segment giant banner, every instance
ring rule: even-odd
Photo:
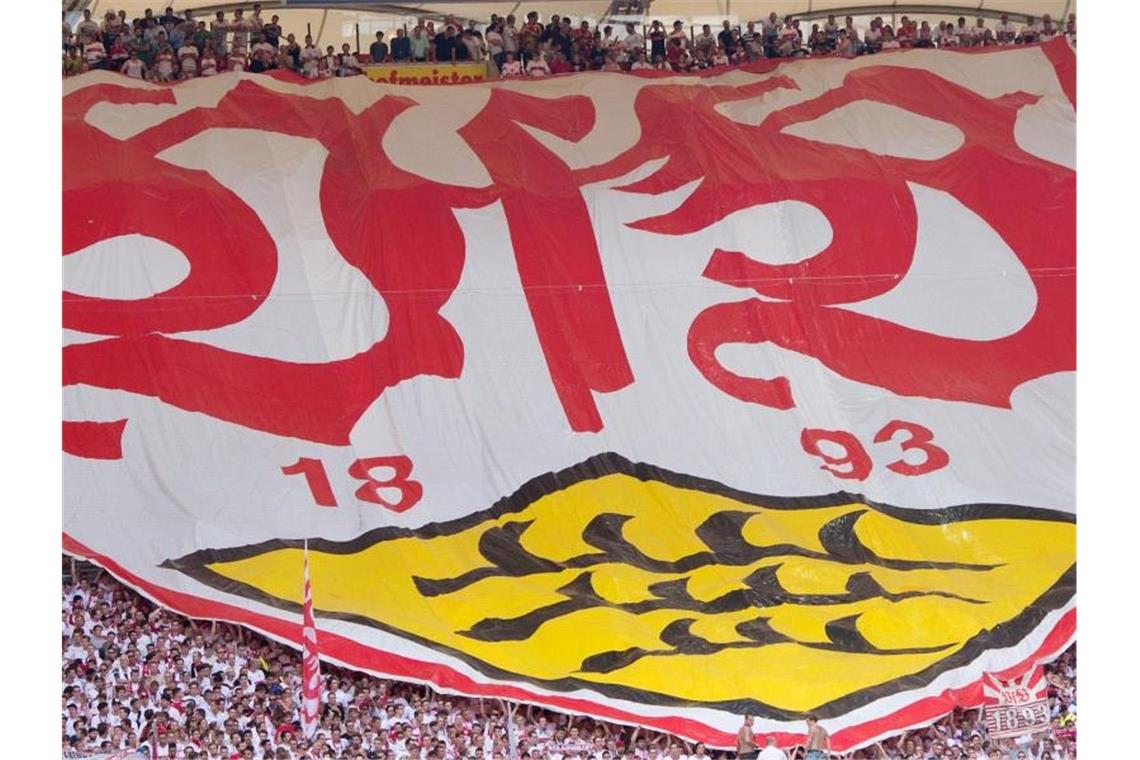
[[[744,712],[785,744],[802,734],[804,714],[816,712],[843,750],[983,701],[983,674],[1013,680],[1075,637],[1074,373],[1075,369],[1075,59],[1062,42],[998,52],[928,51],[771,64],[699,78],[597,74],[449,87],[386,86],[360,78],[304,84],[238,73],[161,88],[99,72],[64,82],[64,550],[96,561],[152,599],[188,615],[236,622],[300,647],[302,550],[306,540],[322,658],[457,693],[502,697],[674,732],[718,747],[730,744]]]

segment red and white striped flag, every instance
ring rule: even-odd
[[[304,549],[303,580],[303,658],[302,662],[303,678],[301,711],[302,731],[305,738],[311,738],[317,729],[319,722],[321,687],[320,669],[317,645],[317,633],[312,608],[312,600],[309,571],[309,561],[306,541]]]

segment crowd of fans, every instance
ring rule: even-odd
[[[73,29],[63,17],[63,71],[65,76],[100,69],[117,71],[131,77],[165,82],[233,71],[265,72],[273,69],[292,71],[310,79],[361,74],[364,63],[489,62],[504,78],[533,77],[587,70],[620,71],[651,69],[685,72],[736,65],[766,58],[831,56],[850,57],[903,48],[955,48],[1017,45],[1046,41],[1063,35],[1076,45],[1076,15],[1071,13],[1062,26],[1045,13],[1039,20],[1030,16],[1014,21],[1005,13],[993,27],[980,17],[970,24],[964,16],[933,25],[902,16],[895,28],[876,17],[862,34],[848,15],[841,25],[834,15],[806,30],[798,18],[771,13],[765,20],[734,28],[726,19],[718,31],[705,24],[698,33],[676,20],[670,30],[658,19],[640,30],[630,22],[619,37],[612,26],[601,27],[554,14],[545,25],[533,11],[520,24],[514,15],[492,17],[482,29],[473,19],[465,25],[450,17],[439,23],[422,19],[410,30],[399,28],[388,42],[379,31],[366,56],[343,43],[339,52],[330,44],[321,50],[308,35],[301,44],[293,33],[285,34],[276,14],[266,20],[257,2],[248,16],[240,7],[229,17],[221,10],[211,19],[197,19],[190,10],[179,15],[169,6],[160,17],[148,9],[141,18],[128,19],[126,11],[107,11],[100,22],[87,9]]]
[[[399,760],[697,760],[733,757],[668,735],[486,699],[468,699],[441,695],[424,687],[377,678],[322,664],[323,693],[320,728],[310,741],[300,731],[301,661],[297,651],[235,627],[186,619],[159,608],[105,574],[83,565],[86,571],[63,583],[62,626],[62,749],[68,758],[115,753],[185,760],[200,758],[333,758]],[[958,710],[938,722],[842,757],[902,760],[1076,760],[1076,654],[1072,648],[1047,668],[1053,725],[1048,732],[1017,740],[990,741],[977,710]],[[788,748],[791,759],[803,757],[803,748]]]

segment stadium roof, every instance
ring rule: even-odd
[[[1004,12],[1018,15],[1051,13],[1056,19],[1076,10],[1077,0],[959,0],[918,2],[855,0],[556,0],[486,2],[475,0],[439,0],[423,2],[376,2],[369,0],[262,0],[263,12],[272,12],[279,9],[322,8],[342,10],[385,12],[403,16],[452,14],[468,18],[489,18],[492,13],[517,15],[535,10],[543,19],[554,13],[580,17],[601,18],[621,14],[627,7],[639,5],[651,18],[721,16],[734,15],[744,19],[760,18],[775,10],[778,14],[816,15],[836,12],[841,15],[876,13],[917,13],[994,16]],[[124,9],[131,13],[141,14],[146,7],[159,11],[170,4],[178,10],[190,9],[202,11],[252,6],[253,2],[180,2],[167,0],[73,0],[64,4],[77,10],[87,7],[100,15],[108,9]]]
[[[1039,16],[1046,12],[1059,19],[1076,10],[1076,0],[956,0],[949,2],[868,2],[860,0],[508,0],[496,3],[476,0],[389,0],[385,3],[366,0],[261,0],[263,16],[279,15],[285,31],[312,35],[317,46],[351,44],[360,50],[378,31],[391,35],[397,27],[411,27],[417,17],[440,19],[450,15],[461,21],[487,22],[493,13],[502,16],[513,14],[521,20],[529,11],[537,11],[544,22],[553,14],[568,16],[576,22],[583,19],[596,23],[613,23],[618,26],[625,21],[648,23],[651,19],[678,20],[693,26],[707,23],[719,26],[721,18],[736,24],[762,19],[774,11],[781,15],[792,13],[808,21],[831,14],[854,16],[856,28],[864,28],[873,15],[882,15],[888,24],[896,24],[901,13],[936,24],[941,20],[982,15],[995,19],[1002,12]],[[241,2],[210,0],[64,0],[64,10],[77,11],[88,7],[97,18],[109,10],[126,10],[130,18],[141,16],[147,7],[159,14],[169,5],[179,12],[189,9],[197,12],[198,18],[212,17],[217,10],[250,9],[254,0]]]

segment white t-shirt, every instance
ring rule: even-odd
[[[504,41],[502,35],[496,31],[489,31],[485,37],[488,48],[489,54],[493,56],[503,52],[503,45]]]
[[[266,63],[271,63],[277,50],[273,46],[266,42],[262,41],[254,44],[251,50],[252,57],[257,60],[260,60]]]
[[[310,63],[311,61],[315,68],[315,62],[323,56],[321,52],[316,46],[302,48],[300,55],[300,59],[303,64]]]
[[[243,48],[247,46],[249,38],[250,32],[253,26],[249,19],[243,17],[242,19],[236,19],[229,24],[233,34],[233,42],[235,46]]]
[[[123,69],[123,73],[129,77],[140,79],[143,78],[143,73],[145,66],[144,62],[140,59],[130,59],[124,63]]]
[[[517,52],[518,48],[517,39],[517,29],[513,27],[508,26],[504,27],[502,32],[503,46],[504,50],[508,52]]]
[[[550,69],[544,58],[539,56],[529,61],[527,68],[528,75],[534,77],[541,77],[550,75]]]
[[[787,754],[782,750],[773,746],[767,746],[757,754],[757,760],[788,760]]]
[[[93,41],[86,44],[84,49],[86,61],[90,64],[96,63],[106,58],[106,52],[102,42],[98,41]],[[86,621],[83,627],[84,633],[90,633],[91,621]]]

